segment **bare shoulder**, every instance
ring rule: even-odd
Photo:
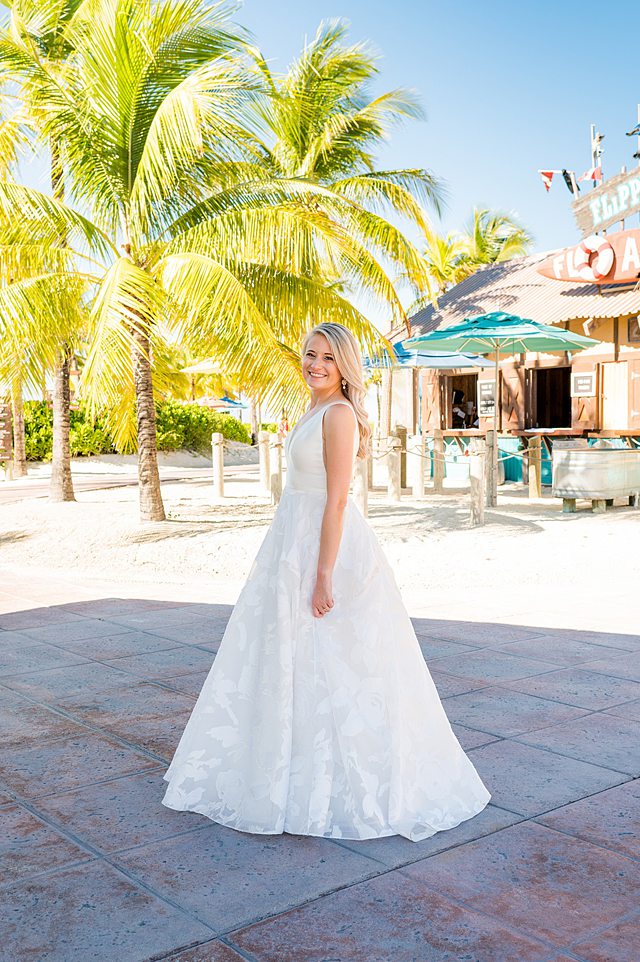
[[[324,415],[324,422],[327,429],[331,434],[347,432],[353,432],[356,424],[356,420],[355,412],[350,404],[346,403],[335,403],[329,406]]]

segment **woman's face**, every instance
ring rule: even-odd
[[[313,393],[323,397],[331,395],[341,387],[341,375],[326,337],[320,333],[312,335],[302,359],[302,371],[305,381]]]

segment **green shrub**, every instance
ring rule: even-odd
[[[45,402],[26,401],[24,405],[25,433],[25,444],[27,460],[38,461],[47,461],[51,459],[52,453],[53,429],[53,420],[51,411]]]
[[[195,404],[184,404],[168,400],[157,405],[157,423],[158,449],[165,451],[185,449],[207,453],[211,450],[211,433],[221,432],[226,439],[250,443],[250,429],[230,414],[215,412]],[[116,451],[113,441],[104,421],[100,416],[93,423],[83,409],[70,411],[70,443],[72,456],[90,456]],[[44,402],[26,401],[25,406],[25,429],[26,455],[28,460],[48,461],[52,458],[53,426],[52,409]]]
[[[249,428],[230,414],[217,412],[195,404],[185,404],[173,401],[166,401],[157,405],[158,450],[174,450],[185,449],[193,451],[208,452],[211,447],[211,435],[216,432],[221,433],[226,439],[249,443],[251,438]]]

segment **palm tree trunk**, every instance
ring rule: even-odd
[[[165,521],[166,517],[162,498],[157,455],[157,443],[156,418],[151,371],[149,338],[141,331],[133,330],[133,337],[135,345],[132,351],[136,400],[138,451],[139,500],[141,521],[146,522]]]
[[[55,502],[75,501],[71,470],[70,433],[70,375],[71,355],[66,345],[59,356],[54,373],[53,400],[53,445],[52,468],[49,499]]]
[[[12,419],[13,427],[13,461],[12,466],[14,478],[27,476],[27,467],[25,445],[25,428],[22,389],[22,383],[16,378],[12,383],[11,388]]]
[[[71,457],[69,436],[70,424],[70,369],[71,353],[67,345],[62,344],[54,374],[53,409],[53,448],[52,471],[49,498],[54,502],[75,501],[71,470]],[[63,201],[65,196],[63,167],[59,140],[52,136],[50,143],[50,171],[52,192],[55,199]],[[61,246],[66,245],[66,239],[62,237]]]

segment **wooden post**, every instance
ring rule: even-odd
[[[356,459],[353,483],[353,496],[364,517],[368,517],[368,494],[369,486],[368,481],[370,456],[364,459],[360,458]]]
[[[433,460],[433,489],[434,493],[441,494],[443,490],[443,485],[445,474],[445,445],[443,431],[440,429],[434,429]]]
[[[407,488],[406,463],[406,448],[408,431],[406,427],[400,424],[396,424],[392,433],[396,437],[400,439],[401,443],[400,448],[401,456],[400,482],[401,490]]]
[[[259,462],[260,485],[263,495],[270,496],[270,483],[271,479],[270,472],[270,441],[271,433],[267,431],[258,431]]]
[[[276,506],[279,502],[282,494],[283,478],[283,443],[280,437],[276,434],[270,434],[270,469],[271,467],[270,482],[271,502]]]
[[[388,478],[388,496],[391,501],[398,502],[401,500],[401,440],[397,437],[389,437],[388,442],[387,455],[386,455]]]
[[[494,508],[497,504],[497,432],[492,429],[488,429],[486,433],[486,487],[485,506]]]
[[[374,486],[373,481],[373,468],[374,456],[379,453],[379,448],[377,436],[372,435],[370,439],[370,452],[366,459],[367,467],[367,487],[368,491],[373,491]]]
[[[528,494],[529,498],[542,498],[542,493],[541,473],[542,467],[542,439],[539,437],[529,438],[528,447]]]
[[[422,434],[418,433],[409,437],[407,441],[407,468],[408,484],[412,491],[413,498],[424,498],[425,476],[425,449],[424,438]]]
[[[485,524],[485,496],[486,482],[485,478],[486,466],[486,443],[484,439],[478,438],[473,438],[470,443],[469,452],[470,503],[470,526],[481,526]]]
[[[213,479],[214,497],[222,499],[224,496],[224,437],[222,433],[212,433],[212,449]]]

